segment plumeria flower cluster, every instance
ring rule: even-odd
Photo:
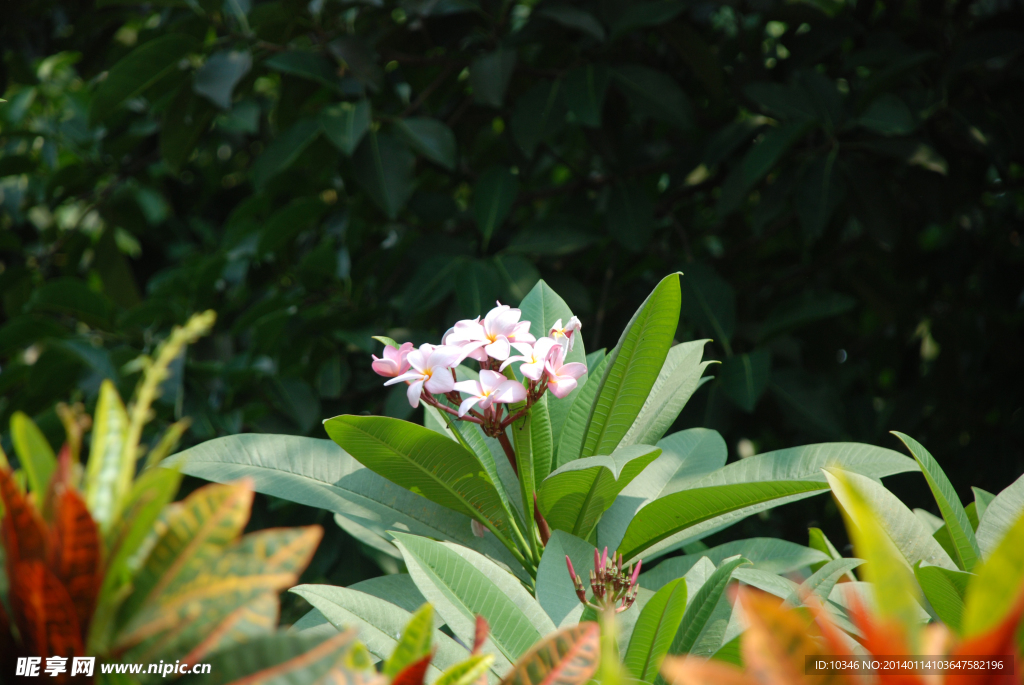
[[[522,311],[499,303],[482,318],[459,321],[443,335],[441,345],[423,344],[416,350],[411,343],[386,345],[382,359],[373,355],[372,368],[377,374],[389,378],[385,386],[406,382],[408,402],[415,408],[421,401],[459,419],[480,424],[486,434],[502,440],[506,428],[526,412],[548,390],[557,398],[564,398],[576,388],[578,378],[586,372],[586,364],[565,361],[582,326],[575,316],[565,322],[558,320],[546,336],[538,339],[530,333],[531,322],[521,319]],[[478,380],[458,381],[454,369],[467,359],[478,361],[480,368]],[[505,376],[506,368],[518,362],[523,382]],[[524,402],[525,406],[513,413],[504,406]]]
[[[566,562],[577,596],[584,605],[599,611],[610,610],[620,613],[630,608],[636,599],[639,587],[637,583],[643,560],[638,560],[635,568],[631,565],[623,572],[623,557],[615,551],[609,559],[607,546],[602,553],[594,550],[594,570],[590,571],[589,578],[593,601],[587,601],[586,589],[581,578],[576,573],[570,558],[566,555]]]

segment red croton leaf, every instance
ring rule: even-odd
[[[391,685],[423,685],[426,672],[433,658],[433,653],[430,653],[409,665],[396,675],[392,681]]]
[[[65,587],[73,602],[80,625],[85,628],[89,625],[102,580],[101,542],[98,528],[81,496],[74,489],[59,487],[55,497],[54,520],[49,548],[49,567]]]
[[[489,634],[489,624],[483,616],[477,614],[475,624],[474,641],[472,650],[472,654],[479,654]]]
[[[20,561],[14,566],[11,578],[10,601],[15,620],[21,635],[22,648],[26,654],[48,656],[83,656],[83,642],[80,623],[72,600],[66,588],[42,562],[37,560]]]
[[[0,497],[3,501],[4,513],[2,524],[2,535],[9,578],[14,567],[18,562],[25,560],[43,560],[46,556],[46,531],[45,526],[36,509],[21,491],[14,478],[13,472],[8,468],[0,466]]]
[[[953,651],[954,656],[1014,656],[1016,675],[1010,675],[1005,672],[970,672],[948,675],[943,685],[1007,685],[1022,681],[1020,669],[1024,667],[1017,646],[1016,635],[1024,610],[1024,592],[1021,592],[1006,617],[990,631],[963,641]]]

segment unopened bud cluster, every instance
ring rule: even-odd
[[[623,612],[631,607],[635,600],[639,589],[638,580],[643,560],[639,560],[634,568],[632,564],[623,570],[624,559],[621,554],[614,552],[609,560],[607,546],[602,553],[594,550],[594,569],[590,571],[589,577],[592,600],[588,601],[586,588],[581,578],[576,573],[568,554],[566,558],[567,567],[578,597],[583,604],[598,611],[613,609],[617,613]]]

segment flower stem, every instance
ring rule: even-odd
[[[518,469],[516,461],[516,456],[513,448],[504,430],[497,434],[497,438],[503,449],[509,461],[514,473],[518,478]]]

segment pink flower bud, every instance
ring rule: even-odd
[[[636,585],[641,570],[642,560],[638,560],[635,568],[632,574],[630,581],[631,585]]]
[[[371,365],[374,372],[381,376],[391,378],[396,377],[405,373],[409,370],[410,365],[407,359],[408,355],[413,349],[413,343],[407,342],[396,348],[386,345],[383,352],[383,358],[379,358],[371,354],[373,360]]]

